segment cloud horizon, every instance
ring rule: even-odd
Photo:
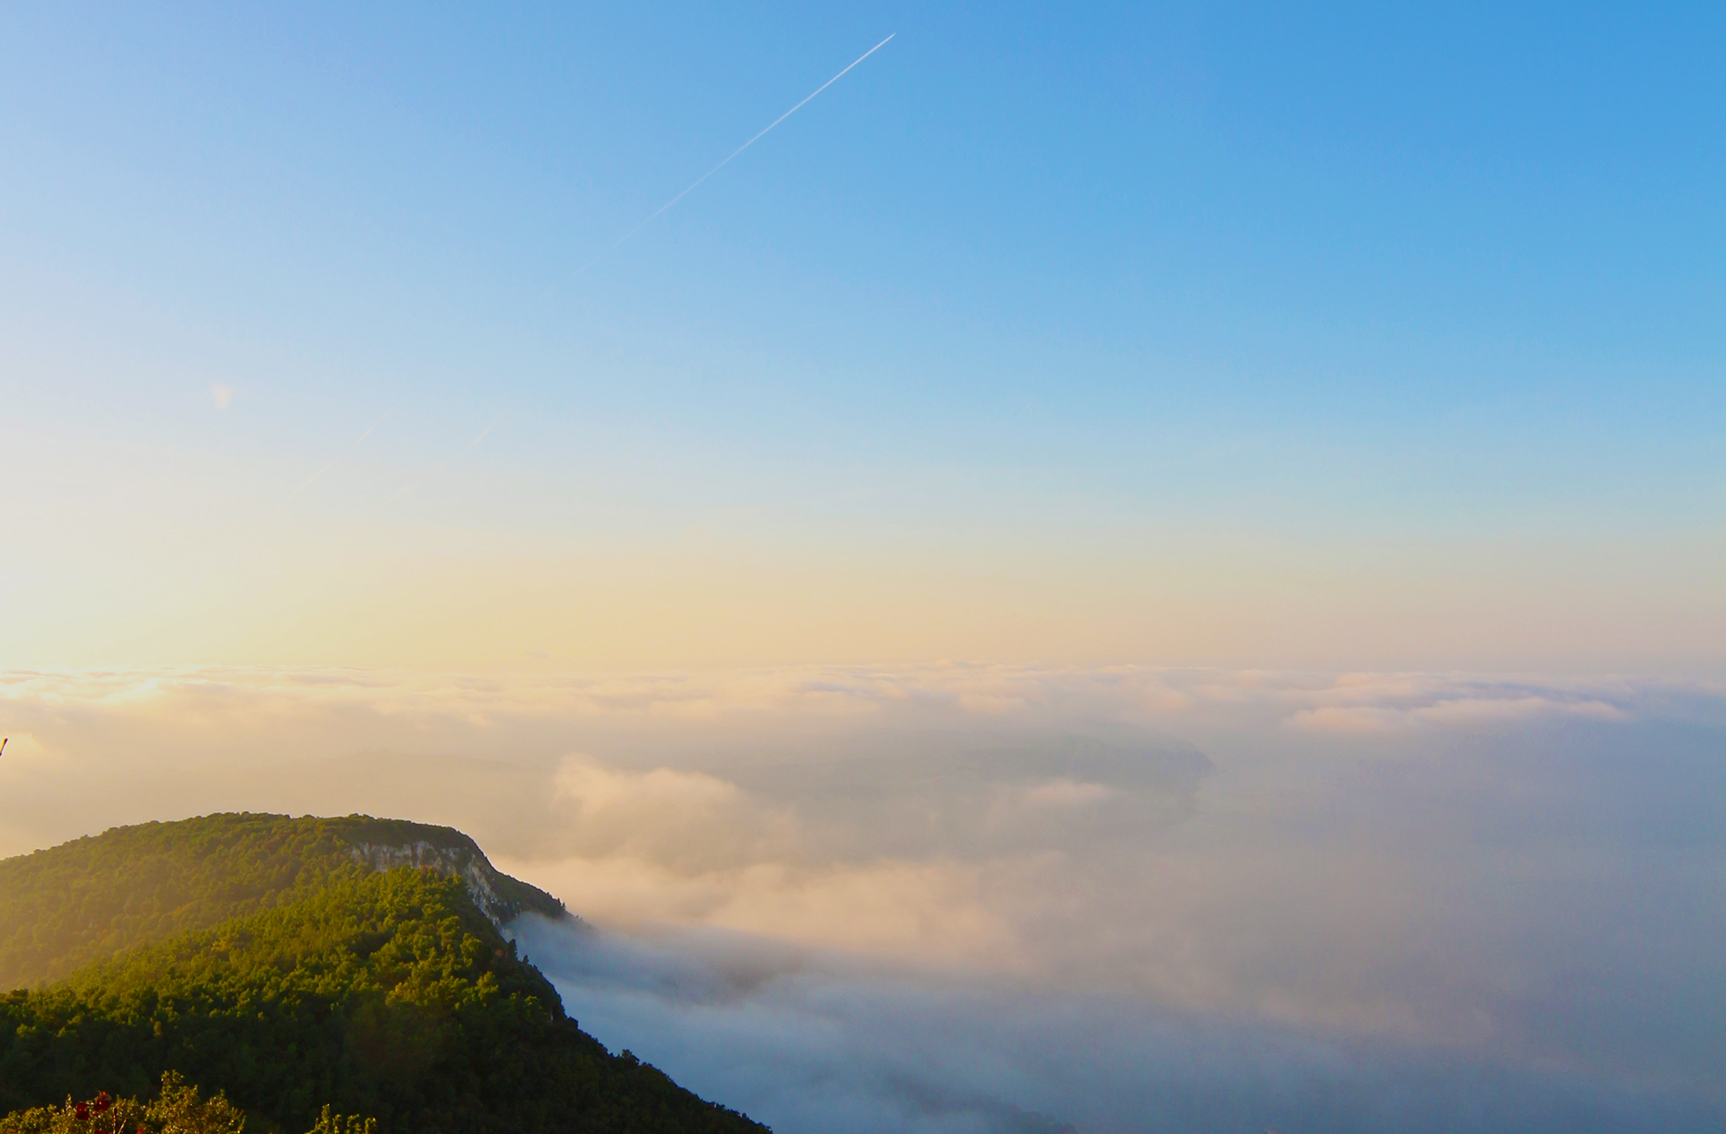
[[[1711,944],[1726,912],[1708,880],[1726,854],[1726,771],[1717,760],[1726,727],[1726,692],[1717,681],[1399,673],[1289,673],[1141,667],[1051,668],[947,665],[548,677],[246,667],[0,673],[0,724],[14,739],[0,765],[0,851],[13,854],[118,824],[222,810],[384,814],[450,824],[475,835],[499,867],[556,893],[626,953],[677,940],[675,965],[709,965],[692,941],[727,935],[748,956],[808,958],[823,975],[782,1009],[801,1022],[828,988],[845,1003],[901,978],[935,1000],[982,980],[976,1002],[924,1023],[964,1031],[987,1061],[990,1031],[1118,1003],[1127,1033],[1178,1018],[1292,1038],[1303,1083],[1373,1084],[1375,1114],[1417,1078],[1435,1098],[1507,1074],[1502,1114],[1582,1114],[1588,1083],[1663,1107],[1718,1107],[1726,1089],[1716,1065],[1726,975]],[[708,1067],[673,1036],[679,1013],[608,986],[588,990],[621,1025]],[[896,1025],[855,1006],[834,1027],[880,1037],[919,1018],[903,1006]],[[991,1131],[1053,1113],[1028,1104],[998,1111],[957,1108]],[[1327,1080],[1328,1050],[1365,1069]],[[910,1105],[871,1086],[868,1107]],[[1130,1075],[1108,1089],[1127,1106]],[[1374,1043],[1403,1054],[1374,1064]]]

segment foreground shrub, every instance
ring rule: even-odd
[[[244,1134],[246,1114],[229,1102],[221,1091],[205,1099],[197,1086],[187,1084],[176,1071],[164,1073],[158,1095],[147,1104],[132,1098],[114,1098],[104,1091],[88,1101],[67,1100],[63,1106],[34,1108],[0,1116],[0,1134]],[[375,1119],[334,1114],[327,1104],[310,1134],[377,1134]]]

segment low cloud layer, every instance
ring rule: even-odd
[[[518,943],[553,979],[571,1012],[616,1049],[633,1049],[701,1093],[724,1099],[782,1131],[860,1134],[889,1130],[926,1134],[1057,1134],[1081,1131],[1290,1132],[1434,1134],[1463,1130],[1527,1132],[1686,1130],[1705,1127],[1721,1112],[1708,1102],[1634,1084],[1603,1082],[1576,1073],[1486,1060],[1464,1049],[1388,1043],[1281,1027],[1242,1017],[1176,1011],[1140,1000],[1048,992],[955,974],[873,970],[857,961],[709,931],[634,938],[531,920],[516,925]]]
[[[233,669],[0,674],[0,852],[17,853],[122,823],[226,809],[385,814],[453,824],[475,835],[503,868],[551,889],[606,933],[578,940],[524,927],[524,938],[602,1040],[630,1048],[726,1102],[779,1116],[781,1129],[1078,1130],[1201,1129],[1687,1129],[1698,1115],[1726,1116],[1726,965],[1716,944],[1726,933],[1726,690],[1710,681],[934,666],[552,679]]]

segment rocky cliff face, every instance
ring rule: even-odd
[[[378,872],[404,866],[428,870],[462,880],[470,897],[481,911],[499,928],[528,910],[559,918],[573,918],[556,899],[496,870],[475,844],[436,843],[422,838],[400,843],[353,842],[351,852],[356,860]]]
[[[232,813],[115,829],[27,855],[0,860],[0,991],[52,982],[132,949],[296,902],[342,875],[401,866],[423,868],[460,880],[481,914],[500,927],[530,911],[556,921],[570,918],[561,901],[495,869],[472,838],[451,827],[359,815],[331,818]]]

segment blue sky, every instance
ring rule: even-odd
[[[1697,644],[1724,621],[1709,579],[1722,563],[1725,17],[1711,6],[60,7],[5,15],[0,37],[2,411],[28,466],[12,523],[36,548],[71,548],[85,561],[135,555],[101,538],[141,519],[170,534],[153,598],[107,578],[109,623],[149,621],[187,562],[248,544],[337,561],[381,528],[399,547],[513,547],[546,569],[602,546],[640,567],[692,532],[719,532],[739,562],[799,562],[818,592],[841,563],[942,578],[920,601],[937,605],[981,573],[1036,575],[930,649],[944,657],[1059,654],[1255,661],[1250,634],[1224,648],[1173,632],[1142,647],[1082,630],[1013,644],[1012,611],[1032,606],[1044,625],[1071,619],[1051,596],[1099,587],[1131,605],[1129,580],[1155,561],[1204,578],[1247,559],[1299,590],[1304,576],[1330,596],[1311,617],[1335,620],[1361,571],[1382,584],[1382,599],[1481,609],[1556,604],[1518,639],[1402,647],[1365,635],[1322,659],[1435,664],[1534,662],[1572,649],[1538,627],[1604,619],[1583,637],[1593,667],[1709,664],[1720,654]],[[876,54],[585,273],[581,265],[887,33]],[[68,613],[38,588],[58,550],[13,568],[7,599]],[[1169,602],[1223,611],[1236,600],[1167,581]],[[1642,597],[1670,599],[1645,639],[1625,641]],[[258,577],[245,593],[282,608],[313,600]],[[762,645],[762,660],[805,660],[803,644]],[[338,660],[345,647],[298,645],[295,660]],[[678,607],[733,600],[750,575]],[[905,615],[889,596],[863,601],[879,619]]]

